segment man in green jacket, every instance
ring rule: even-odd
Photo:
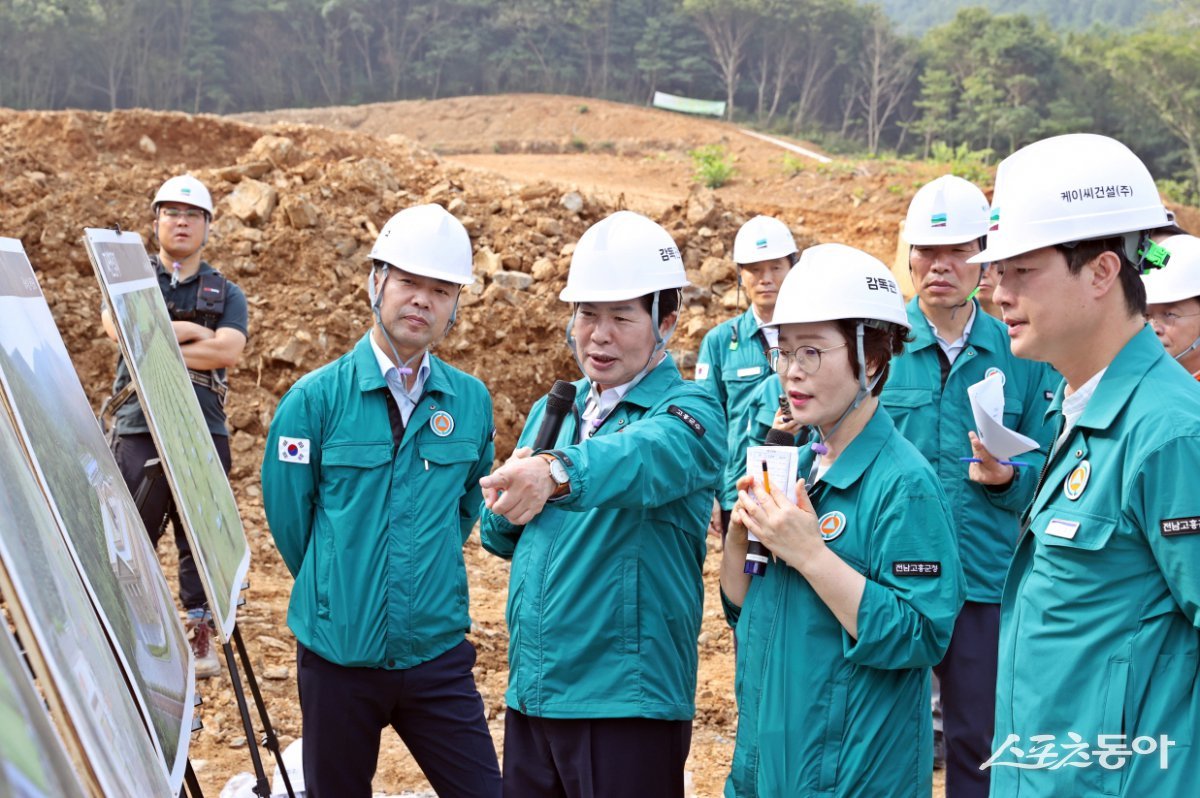
[[[486,504],[480,529],[485,549],[512,560],[507,616],[510,635],[503,791],[508,798],[553,795],[575,798],[682,798],[697,675],[697,641],[701,620],[706,528],[724,460],[724,419],[719,405],[705,390],[683,379],[665,347],[677,320],[680,289],[687,284],[679,251],[667,231],[643,216],[622,210],[591,227],[578,242],[561,299],[574,305],[567,340],[586,378],[580,381],[572,415],[564,419],[553,449],[539,453],[529,448],[541,427],[547,400],[535,403],[512,459],[482,482]]]
[[[978,767],[991,755],[1001,588],[1017,541],[1019,514],[1029,502],[1053,433],[1044,416],[1059,378],[1045,365],[1013,356],[1004,324],[984,313],[973,296],[981,278],[981,265],[966,262],[980,251],[989,225],[989,205],[982,191],[963,178],[947,175],[922,186],[911,202],[902,233],[909,248],[909,267],[917,294],[906,306],[912,340],[895,359],[880,399],[901,433],[929,460],[946,492],[967,584],[966,601],[955,622],[954,633],[944,659],[935,667],[941,693],[948,798],[987,798],[989,774]],[[1003,383],[1005,426],[1038,441],[1041,447],[1017,458],[1024,468],[996,463],[973,482],[966,459],[971,458],[975,425],[967,389],[988,377]]]
[[[1174,266],[1147,234],[1168,221],[1152,177],[1136,155],[1119,142],[1103,136],[1075,134],[1034,142],[999,165],[987,248],[974,259],[997,264],[1001,277],[995,292],[1016,355],[1050,363],[1065,378],[1048,411],[1057,429],[1050,457],[1041,474],[1003,590],[994,751],[985,764],[991,772],[993,796],[1180,796],[1194,794],[1200,753],[1200,498],[1192,483],[1200,470],[1200,396],[1191,377],[1166,354],[1145,320],[1144,268]]]
[[[771,319],[780,285],[798,257],[798,249],[791,232],[783,222],[760,214],[743,224],[734,238],[733,256],[737,269],[739,286],[745,290],[750,306],[745,312],[714,327],[703,337],[695,371],[695,381],[711,392],[723,407],[726,420],[726,459],[723,481],[714,506],[710,533],[723,536],[729,522],[729,514],[737,497],[735,483],[744,470],[745,449],[749,444],[750,404],[763,382],[772,375],[765,352],[776,344],[777,332],[773,327],[760,328]]]
[[[464,636],[470,625],[463,546],[478,516],[481,493],[478,482],[494,462],[492,404],[485,385],[427,351],[452,325],[461,286],[472,283],[472,248],[465,228],[439,205],[406,208],[387,221],[370,254],[374,267],[367,283],[377,323],[348,354],[300,379],[281,400],[270,428],[262,472],[264,508],[280,554],[295,579],[287,621],[298,641],[298,684],[303,722],[305,785],[312,798],[369,798],[383,727],[394,727],[440,796],[499,797],[499,766],[472,673],[476,652]]]

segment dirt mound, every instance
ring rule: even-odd
[[[598,200],[661,216],[687,201],[694,184],[691,150],[703,145],[723,145],[736,168],[733,179],[715,192],[724,204],[745,214],[766,213],[784,219],[795,231],[813,239],[853,244],[891,263],[894,258],[898,228],[915,188],[946,170],[937,166],[877,160],[836,160],[825,165],[744,134],[738,126],[722,121],[594,99],[553,95],[521,94],[373,104],[367,106],[285,110],[242,115],[235,118],[258,123],[298,122],[387,136],[398,133],[442,154],[447,162],[528,184],[542,179],[566,190],[577,189]]]
[[[616,209],[616,205],[542,182],[520,185],[443,162],[436,154],[406,141],[290,124],[263,127],[211,117],[133,111],[110,113],[0,111],[0,234],[23,240],[83,382],[97,406],[111,382],[116,349],[99,327],[100,292],[80,240],[83,228],[119,225],[150,238],[148,205],[155,189],[168,176],[190,170],[210,187],[218,207],[207,257],[247,292],[252,333],[241,367],[231,373],[230,420],[234,486],[254,553],[250,601],[239,620],[260,665],[274,719],[285,738],[300,735],[292,649],[284,618],[290,582],[265,528],[257,476],[267,426],[279,397],[300,375],[348,350],[369,325],[364,262],[378,229],[396,209],[419,202],[439,202],[460,218],[471,233],[480,280],[462,297],[459,322],[437,351],[488,383],[496,403],[497,451],[507,456],[532,402],[557,378],[578,375],[562,341],[567,307],[557,301],[575,241],[589,225]],[[712,192],[694,192],[659,216],[681,246],[692,282],[674,350],[688,373],[703,332],[734,311],[734,273],[725,249],[747,213],[730,209]],[[478,675],[492,719],[500,713],[506,676],[503,609],[508,569],[472,544],[468,549],[479,655]],[[207,762],[200,771],[213,795],[232,773],[249,768],[232,693],[221,684],[201,684],[205,730],[194,742],[193,759]],[[711,687],[701,687],[701,724],[727,747],[732,738],[731,667],[728,638],[714,604],[709,609],[703,646],[718,653]],[[386,748],[377,787],[395,790],[422,784],[410,760]],[[729,755],[701,756],[699,730],[697,785],[703,794],[715,794]]]
[[[588,150],[624,154],[637,154],[672,149],[687,149],[731,136],[737,129],[721,121],[590,98],[536,94],[489,95],[310,109],[293,109],[236,115],[232,118],[259,124],[298,122],[385,136],[399,133],[442,154],[485,153],[575,153]]]

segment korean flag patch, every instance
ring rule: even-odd
[[[305,464],[310,463],[310,440],[301,438],[291,438],[281,436],[278,445],[278,459],[282,462]]]

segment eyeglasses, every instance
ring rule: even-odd
[[[768,358],[771,368],[781,375],[785,375],[793,363],[807,375],[813,375],[819,370],[821,363],[821,355],[826,352],[846,346],[846,343],[836,345],[822,349],[810,346],[800,347],[793,351],[788,351],[775,346],[768,350]]]
[[[1148,322],[1156,323],[1164,327],[1173,327],[1180,319],[1200,316],[1200,313],[1178,314],[1170,311],[1161,313],[1155,312],[1146,312],[1145,317]]]
[[[190,221],[197,221],[207,216],[206,212],[198,208],[188,208],[184,209],[176,208],[161,208],[160,213],[164,216],[171,219],[187,218]]]

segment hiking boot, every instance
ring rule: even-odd
[[[198,679],[214,677],[220,674],[220,664],[215,649],[214,630],[210,622],[202,618],[192,618],[189,614],[188,624],[190,631],[190,644],[193,651],[195,662],[195,677]]]

